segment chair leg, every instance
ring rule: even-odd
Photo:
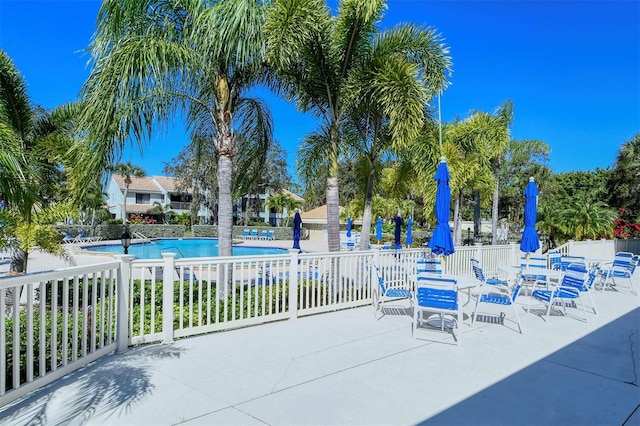
[[[516,303],[511,303],[511,305],[513,308],[517,321],[520,333],[521,334],[523,334],[522,328],[518,312],[517,313],[517,308],[515,304]]]
[[[549,300],[547,312],[546,316],[547,320],[548,321],[550,314],[551,309],[554,301],[554,297],[553,293],[550,294],[550,298]]]

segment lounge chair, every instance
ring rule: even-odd
[[[274,240],[274,234],[275,234],[274,230],[268,230],[267,233],[266,239],[269,240]]]
[[[247,238],[253,240],[258,239],[258,231],[256,229],[252,229],[250,234],[251,235]]]
[[[258,239],[262,240],[266,240],[267,238],[267,231],[265,230],[261,230],[259,234]]]
[[[81,243],[82,242],[95,242],[100,241],[101,238],[99,237],[94,237],[86,236],[83,231],[83,230],[79,228],[78,231],[78,237]]]
[[[246,240],[250,238],[250,233],[249,229],[244,229],[243,233],[241,237],[242,237],[242,239]]]
[[[62,242],[65,244],[74,243],[78,243],[83,242],[77,237],[75,237],[66,232],[62,231],[61,232],[61,233],[63,236]]]

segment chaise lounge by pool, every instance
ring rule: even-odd
[[[176,258],[213,257],[218,256],[218,240],[209,238],[183,238],[181,239],[158,239],[143,243],[132,244],[129,248],[129,254],[139,259],[161,259],[163,253],[176,253]],[[233,250],[233,256],[260,255],[287,254],[288,250],[282,248],[251,246],[243,246],[234,245]],[[115,243],[100,245],[83,247],[86,251],[120,254],[122,254],[123,250],[121,245]]]

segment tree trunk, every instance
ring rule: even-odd
[[[369,248],[370,238],[370,233],[372,217],[373,184],[374,172],[373,167],[371,167],[368,177],[364,210],[363,214],[362,227],[360,246],[360,250],[366,250]]]
[[[128,187],[126,187],[124,193],[124,200],[123,204],[124,208],[122,220],[123,220],[123,224],[126,225],[127,223],[127,201],[128,191]]]
[[[474,241],[480,236],[481,228],[481,223],[480,194],[478,190],[474,190]]]
[[[495,182],[493,198],[492,209],[492,244],[495,245],[497,244],[497,239],[498,219],[498,213],[499,191],[499,182],[498,169],[496,169],[495,174]]]
[[[326,186],[327,212],[328,251],[340,251],[340,239],[339,208],[338,162],[338,128],[336,123],[331,127],[330,140],[330,149],[329,168]]]
[[[462,243],[461,215],[461,205],[460,207],[461,202],[462,192],[458,192],[455,200],[454,207],[454,245],[461,245]]]

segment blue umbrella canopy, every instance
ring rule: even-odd
[[[394,249],[398,249],[402,247],[401,242],[401,230],[403,222],[402,218],[398,215],[395,219],[395,236],[394,241],[395,239]]]
[[[524,227],[520,247],[521,252],[529,253],[534,252],[540,248],[540,246],[537,232],[535,228],[537,212],[537,202],[538,190],[533,177],[530,177],[529,181],[523,193],[525,197],[524,220]]]
[[[382,238],[382,218],[379,217],[377,220],[376,225],[376,230],[375,234],[376,240],[380,241]]]
[[[293,222],[293,248],[296,249],[300,249],[300,237],[302,221],[301,217],[298,211],[296,211]]]
[[[450,206],[451,197],[449,183],[450,178],[445,158],[441,156],[441,160],[435,175],[434,179],[437,183],[435,206],[436,225],[432,236],[429,242],[429,246],[434,254],[447,256],[455,252],[449,224]]]
[[[408,220],[407,226],[407,230],[406,241],[407,246],[410,246],[412,243],[412,227],[413,221],[411,217]]]
[[[346,237],[350,238],[351,236],[352,220],[350,216],[347,218],[346,233]]]

